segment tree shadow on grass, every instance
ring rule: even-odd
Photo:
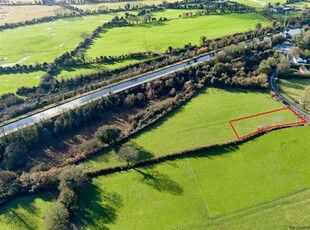
[[[138,27],[149,28],[163,26],[167,25],[167,22],[165,21],[156,21],[154,22],[144,23],[132,25],[135,27]]]
[[[132,141],[129,142],[122,145],[117,145],[113,147],[113,149],[117,156],[117,154],[122,146],[127,146],[125,145],[131,146],[136,149],[139,153],[139,155],[137,161],[137,162],[152,158],[152,157],[156,156],[154,154],[141,146]]]
[[[230,154],[240,149],[238,145],[232,145],[234,146],[222,147],[215,147],[208,149],[196,151],[194,151],[190,153],[179,156],[176,156],[173,160],[187,159],[190,158],[206,158],[213,159],[224,156],[225,155]]]
[[[51,201],[55,198],[52,194],[46,193],[45,193],[38,195],[22,196],[13,200],[0,208],[0,217],[4,215],[7,219],[6,224],[10,225],[19,225],[24,229],[36,229],[38,228],[38,224],[35,217],[39,215],[40,215],[40,211],[35,205],[35,199],[41,199],[44,201]],[[34,219],[29,219],[30,215],[34,217]],[[23,211],[20,210],[25,210],[26,212],[25,214]]]
[[[183,194],[183,190],[181,186],[176,182],[172,180],[167,176],[169,175],[164,174],[152,169],[134,169],[135,171],[139,173],[143,176],[140,180],[140,182],[150,186],[158,191],[162,192],[166,192],[170,193],[175,196]]]
[[[108,229],[107,225],[115,223],[117,219],[117,209],[123,206],[123,202],[121,196],[115,193],[109,193],[104,191],[99,187],[90,182],[86,184],[83,188],[79,202],[78,207],[78,211],[75,217],[74,222],[79,226],[87,226],[93,229]]]
[[[305,87],[301,85],[298,85],[298,83],[296,84],[289,82],[281,82],[282,86],[283,88],[283,86],[286,87],[298,90],[304,90]]]
[[[134,142],[130,142],[130,145],[134,147],[137,151],[138,149],[139,155],[138,160],[136,161],[141,161],[152,158],[153,156],[154,158],[154,154],[141,146],[140,146]]]

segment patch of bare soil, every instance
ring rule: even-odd
[[[83,127],[78,131],[65,134],[60,137],[55,139],[49,144],[33,150],[26,166],[20,170],[25,171],[29,171],[35,166],[41,165],[44,168],[49,168],[53,166],[57,166],[63,163],[67,160],[78,156],[83,153],[79,149],[79,145],[88,140],[94,138],[94,134],[98,128],[104,125],[116,125],[126,132],[130,126],[129,120],[130,116],[136,114],[140,109],[133,109],[133,110],[120,113],[110,113],[104,121],[97,121]]]

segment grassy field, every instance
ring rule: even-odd
[[[232,149],[226,149],[210,152],[201,152],[189,157],[166,162],[150,167],[141,168],[94,179],[91,183],[84,187],[85,196],[80,199],[80,209],[74,221],[80,229],[207,229],[286,229],[290,226],[306,226],[310,224],[309,216],[310,212],[310,183],[308,179],[309,171],[310,156],[307,151],[310,135],[310,127],[297,127],[273,132]],[[42,229],[43,218],[54,197],[50,193],[41,195],[21,197],[0,208],[0,229]]]
[[[80,208],[74,221],[80,229],[219,229],[283,229],[287,226],[300,225],[309,225],[309,216],[310,192],[304,189],[310,188],[309,173],[310,156],[308,152],[308,144],[310,140],[310,126],[305,126],[275,131],[236,147],[198,152],[189,156],[147,167],[127,171],[97,178],[85,186],[80,201]],[[247,115],[277,108],[282,107],[267,94],[241,90],[220,90],[211,88],[202,91],[190,101],[162,120],[133,138],[131,142],[142,149],[144,156],[152,154],[162,154],[166,151],[174,152],[180,148],[185,149],[219,142],[232,140],[235,138],[229,126],[228,119]],[[23,229],[27,228],[42,229],[43,216],[53,199],[52,195],[43,194],[37,197],[21,197],[0,209],[0,229]],[[100,167],[111,165],[110,159],[99,158],[93,159]]]
[[[86,74],[90,74],[99,72],[103,69],[114,69],[133,64],[140,62],[147,59],[129,59],[127,60],[121,61],[113,63],[107,64],[96,64],[82,65],[74,67],[68,67],[60,68],[59,72],[56,77],[56,79],[60,80],[61,79],[67,79],[76,77],[80,75]]]
[[[31,196],[26,196],[14,199],[13,201],[4,206],[0,207],[0,229],[4,230],[8,230],[13,229],[13,230],[36,229],[43,229],[43,218],[48,208],[54,199],[54,197],[50,194],[46,193],[41,195]]]
[[[129,3],[131,7],[136,6],[155,5],[163,4],[161,3],[164,1],[160,0],[144,0],[142,1],[127,1],[129,2],[124,1],[120,2],[116,2],[92,4],[86,4],[72,5],[75,7],[79,8],[83,10],[96,10],[100,8],[104,8],[115,9],[123,8],[124,10],[125,5]],[[165,2],[175,2],[178,0],[168,0]]]
[[[200,91],[200,93],[187,103],[176,110],[172,113],[146,129],[131,139],[130,143],[138,148],[141,153],[141,158],[146,158],[152,156],[159,156],[199,147],[236,140],[236,138],[229,124],[229,120],[249,115],[249,112],[254,114],[276,109],[284,106],[273,100],[268,94],[243,90],[222,90],[210,88],[209,89]],[[94,169],[116,165],[120,164],[116,156],[115,150],[98,156],[86,162],[90,169]]]
[[[289,196],[264,205],[260,205],[240,213],[225,218],[220,218],[217,220],[202,224],[194,226],[195,229],[255,229],[287,229],[291,227],[305,226],[309,226],[310,222],[308,218],[310,214],[310,192],[308,188],[306,190],[298,192],[295,194]]]
[[[234,148],[198,153],[189,157],[163,163],[149,167],[141,168],[94,179],[92,184],[84,188],[88,195],[82,197],[80,212],[76,221],[83,229],[102,229],[106,226],[110,229],[183,229],[196,229],[196,227],[189,228],[189,226],[208,226],[214,229],[262,229],[287,229],[285,227],[291,225],[310,224],[309,215],[309,192],[287,198],[277,201],[279,199],[310,187],[309,174],[310,156],[308,152],[310,137],[310,127],[299,127],[275,131]],[[160,147],[160,142],[156,145]],[[188,131],[187,135],[191,136]]]
[[[301,122],[300,118],[298,118],[291,110],[285,109],[287,110],[283,110],[267,114],[241,120],[233,122],[233,126],[234,126],[239,136],[240,137],[245,136],[258,130],[259,130],[273,126],[284,124],[294,123]],[[255,114],[249,114],[249,116],[253,115]],[[268,112],[270,111],[266,111],[264,112]]]
[[[93,43],[87,51],[88,56],[93,57],[97,57],[101,55],[118,55],[149,50],[154,51],[166,51],[169,46],[175,47],[182,47],[186,44],[190,43],[195,44],[199,44],[201,35],[205,35],[210,39],[226,35],[244,31],[255,28],[255,26],[259,21],[265,26],[271,24],[268,20],[257,14],[253,13],[247,13],[245,14],[238,14],[218,15],[206,16],[184,19],[177,19],[166,22],[160,22],[143,25],[138,25],[131,27],[113,28],[100,35]],[[174,17],[180,15],[173,10]],[[165,15],[170,15],[170,12]],[[161,12],[157,14],[164,14]]]
[[[288,5],[293,7],[302,8],[300,9],[309,8],[310,6],[310,1],[300,1],[302,2],[297,2],[289,4]]]
[[[306,101],[306,105],[305,108],[309,111],[310,111],[310,79],[304,78],[290,78],[288,79],[280,79],[280,81],[279,85],[281,90],[286,97],[292,101],[296,102],[298,104],[302,101]],[[305,93],[308,91],[309,93]],[[300,106],[302,107],[301,103]]]
[[[17,89],[23,86],[31,87],[38,86],[40,82],[40,77],[46,72],[42,71],[34,71],[36,72],[31,72],[11,74],[4,74],[0,75],[0,95],[7,93],[16,93]],[[113,69],[132,64],[142,61],[138,59],[129,59],[131,60],[126,60],[109,64],[96,64],[84,65],[76,67],[66,67],[60,69],[56,76],[57,80],[73,78],[85,74],[90,74],[95,73],[104,69]]]
[[[97,26],[101,25],[106,21],[110,20],[117,14],[107,14],[105,15],[100,15],[63,19],[52,22],[33,25],[0,32],[0,65],[19,62],[19,64],[33,64],[37,62],[41,63],[44,62],[50,62],[65,52],[73,50],[77,45],[78,43],[82,41],[83,34],[90,34]]]
[[[20,22],[28,20],[31,20],[35,18],[39,18],[47,16],[52,16],[56,15],[54,10],[58,10],[62,8],[59,6],[36,5],[30,6],[32,5],[28,5],[26,6],[0,6],[0,25],[2,25],[6,23],[13,23]]]
[[[24,86],[31,87],[39,85],[40,81],[40,77],[44,74],[44,71],[34,71],[36,72],[24,73],[4,74],[0,75],[0,86],[1,84],[0,91],[0,95],[4,94],[5,93],[16,93],[17,89],[20,87]]]
[[[240,4],[248,5],[255,8],[260,10],[265,8],[268,3],[274,4],[278,2],[282,4],[286,3],[286,1],[284,0],[266,0],[268,1],[262,0],[232,0],[235,2],[242,3]]]
[[[287,18],[289,18],[299,16],[302,14],[302,11],[297,11],[299,12],[290,12],[287,14]],[[285,18],[285,14],[283,14],[275,13],[271,15],[277,20],[284,20]]]

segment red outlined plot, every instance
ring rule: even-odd
[[[300,125],[307,124],[307,120],[300,115],[295,111],[289,107],[285,107],[283,108],[256,114],[239,118],[231,120],[229,122],[230,125],[237,138],[240,140],[268,130],[272,130],[278,128],[284,127],[288,127]],[[287,123],[276,125],[274,125],[266,127],[259,129],[258,130],[242,136],[240,136],[235,126],[234,125],[236,122],[244,120],[249,119],[256,117],[262,116],[273,113],[276,113],[284,110],[288,110],[292,112],[299,120],[298,122]]]

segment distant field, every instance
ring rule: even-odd
[[[44,71],[37,71],[35,72],[26,73],[6,74],[0,75],[0,95],[4,94],[5,93],[16,93],[17,89],[20,87],[24,86],[31,87],[39,85],[40,81],[40,77],[44,74]]]
[[[291,78],[287,79],[280,79],[280,83],[279,85],[281,90],[287,98],[293,101],[297,102],[297,104],[304,100],[307,102],[305,107],[309,112],[310,110],[310,79],[304,78]],[[306,94],[306,89],[308,88],[309,93]],[[299,106],[302,107],[302,105]]]
[[[16,3],[14,2],[19,3],[32,3],[30,4],[35,3],[36,0],[0,0],[0,3],[13,3],[11,2]]]
[[[302,11],[297,11],[299,12],[290,12],[287,14],[287,18],[299,16],[302,14]],[[273,17],[278,20],[284,20],[285,18],[285,14],[280,14],[277,13],[273,14]]]
[[[186,158],[166,162],[149,167],[141,168],[94,179],[92,184],[84,190],[88,195],[82,197],[80,211],[75,222],[84,229],[138,229],[199,229],[256,229],[284,229],[288,226],[295,225],[310,225],[309,191],[301,193],[279,200],[278,199],[310,187],[309,174],[310,155],[308,150],[310,139],[310,127],[298,127],[275,131],[234,148],[229,148],[216,151],[201,152]],[[195,139],[189,130],[187,135]],[[165,136],[165,130],[161,130],[162,135]],[[161,145],[161,141],[157,141],[157,146]],[[172,141],[165,140],[173,145]],[[216,121],[216,115],[212,118]],[[222,132],[221,128],[216,132]]]
[[[131,7],[136,6],[153,5],[157,5],[162,4],[163,1],[161,0],[143,0],[141,1],[133,1],[125,2],[127,1],[117,2],[104,3],[92,4],[88,4],[72,5],[75,7],[79,8],[83,10],[96,10],[100,8],[108,8],[113,9],[124,8],[126,4],[128,4],[129,3]],[[175,2],[178,0],[168,0],[165,2]]]
[[[55,14],[55,9],[56,11],[62,8],[59,6],[34,5],[33,6],[29,5],[25,6],[1,6],[0,4],[0,25],[2,25],[6,23],[11,23],[20,22],[28,20],[31,20],[35,18],[41,18],[47,16],[54,16]]]
[[[289,4],[287,5],[300,8],[306,8],[310,7],[310,1],[300,1],[302,2],[297,2]]]
[[[104,15],[88,16],[63,19],[47,23],[44,23],[7,30],[0,32],[0,65],[7,64],[15,64],[17,61],[20,64],[33,64],[37,62],[41,63],[44,62],[50,62],[65,52],[73,50],[82,39],[83,34],[90,34],[97,26],[101,25],[106,21],[111,20],[116,14],[106,14]]]
[[[264,9],[268,3],[274,4],[278,2],[282,4],[286,3],[286,1],[284,0],[234,0],[232,1],[247,5],[251,6],[257,9]]]
[[[83,65],[75,67],[60,68],[59,74],[55,78],[59,80],[62,79],[67,79],[76,77],[83,74],[89,74],[96,73],[103,69],[114,69],[133,64],[143,61],[144,60],[134,59],[129,59],[131,60],[126,60],[109,64],[95,64]]]
[[[101,55],[120,55],[129,53],[145,51],[149,50],[154,51],[166,51],[169,46],[175,47],[183,47],[186,43],[199,44],[201,35],[205,35],[210,39],[226,35],[249,30],[255,28],[256,23],[260,22],[265,26],[271,24],[268,20],[258,14],[252,13],[247,13],[245,14],[238,14],[218,15],[206,16],[184,19],[177,19],[166,22],[160,22],[143,25],[138,25],[130,27],[113,28],[104,33],[101,33],[100,37],[94,40],[87,52],[88,56],[93,57],[97,57]]]
[[[10,230],[10,229],[14,230],[35,229],[43,229],[43,218],[48,208],[51,204],[54,198],[50,193],[43,194],[32,196],[25,196],[15,199],[11,202],[6,205],[0,207],[0,229],[3,230]]]
[[[23,86],[31,87],[38,86],[40,82],[40,77],[46,72],[42,71],[33,71],[35,72],[24,73],[0,74],[0,95],[7,93],[16,93],[17,89]],[[76,67],[72,67],[60,68],[59,72],[56,76],[56,79],[60,80],[61,79],[67,79],[76,77],[80,75],[86,74],[90,74],[95,73],[103,69],[113,69],[132,64],[142,61],[137,59],[132,59],[130,60],[126,60],[119,62],[108,64],[97,64],[83,65]]]
[[[40,77],[46,72],[42,71],[33,71],[35,72],[24,73],[0,74],[0,95],[7,93],[16,93],[17,89],[23,86],[31,87],[38,86],[40,82]],[[56,77],[57,80],[64,79],[73,78],[83,74],[88,74],[95,73],[103,69],[113,69],[132,64],[133,64],[138,62],[142,60],[124,60],[126,61],[107,64],[94,64],[75,67],[60,68],[60,70]]]
[[[179,108],[169,115],[153,125],[147,128],[129,141],[141,151],[141,157],[159,156],[199,147],[236,140],[236,137],[229,124],[229,120],[249,115],[249,112],[254,114],[283,107],[282,105],[271,98],[268,94],[251,91],[241,90],[222,90],[210,88],[201,92],[187,103]],[[90,169],[102,168],[120,164],[116,156],[114,151],[97,156],[86,162]],[[256,129],[256,125],[252,128]]]

